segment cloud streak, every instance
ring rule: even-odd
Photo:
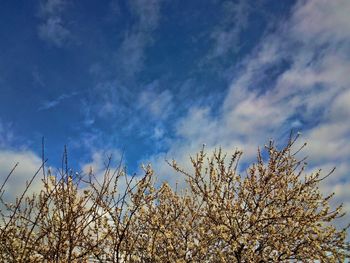
[[[38,111],[48,110],[56,107],[60,104],[65,100],[77,95],[79,93],[75,92],[73,92],[69,94],[63,94],[57,97],[56,99],[48,101],[43,102],[41,106],[38,109]]]
[[[171,142],[167,156],[187,165],[188,155],[195,152],[206,142],[208,151],[220,145],[230,152],[233,147],[241,148],[245,153],[246,160],[254,160],[257,147],[263,145],[268,138],[285,139],[293,125],[300,126],[304,134],[302,139],[309,143],[306,154],[310,156],[310,168],[320,166],[345,166],[350,160],[350,126],[345,124],[350,115],[349,93],[350,81],[346,72],[350,72],[350,41],[349,32],[350,22],[346,14],[350,7],[350,1],[300,1],[294,8],[289,20],[284,23],[273,33],[267,34],[252,52],[239,65],[227,94],[219,111],[215,115],[211,107],[192,107],[184,118],[178,121],[176,128],[177,138]],[[324,185],[323,189],[327,192],[335,190],[341,194],[340,199],[349,203],[350,198],[345,189],[348,185],[348,171],[335,174],[331,185]],[[160,174],[172,174],[164,161],[164,154],[157,154],[150,159],[159,165]],[[174,183],[175,179],[170,175],[163,178]],[[274,77],[270,75],[273,71],[277,72]]]
[[[14,138],[14,135],[11,128],[11,125],[4,123],[3,123],[0,118],[0,149],[3,148],[8,147],[12,142]]]
[[[240,34],[244,28],[246,28],[248,24],[248,19],[250,12],[250,6],[248,1],[241,0],[237,2],[227,1],[223,1],[222,8],[225,12],[224,19],[224,23],[211,33],[211,38],[213,39],[214,43],[213,49],[209,55],[209,58],[214,58],[226,55],[228,53],[231,51],[236,52],[239,50],[241,44],[240,41]]]
[[[117,52],[118,68],[125,74],[130,77],[142,70],[145,58],[145,49],[151,45],[153,40],[152,34],[158,26],[160,15],[161,0],[153,0],[149,1],[143,0],[132,0],[127,3],[129,3],[129,7],[136,19],[136,23],[129,28],[125,34]]]

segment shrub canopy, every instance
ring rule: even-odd
[[[102,181],[91,172],[85,175],[71,173],[67,168],[62,170],[56,175],[43,173],[43,187],[41,191],[32,195],[27,194],[30,184],[14,203],[8,203],[1,198],[0,229],[0,262],[9,262],[199,262],[344,262],[349,256],[349,245],[346,241],[346,228],[339,230],[334,226],[334,220],[344,215],[341,206],[331,210],[329,202],[333,195],[324,197],[318,188],[320,182],[329,175],[322,176],[320,170],[310,175],[304,173],[305,166],[304,159],[298,160],[295,155],[299,150],[293,151],[294,138],[283,149],[278,150],[273,142],[265,147],[268,158],[263,158],[259,150],[256,163],[252,164],[242,176],[238,171],[238,162],[243,152],[237,151],[228,158],[220,149],[207,157],[204,148],[191,160],[194,168],[193,172],[185,171],[174,162],[168,163],[181,175],[186,177],[187,188],[180,192],[173,189],[165,182],[159,187],[154,186],[153,171],[150,166],[144,167],[144,177],[126,176],[125,170],[120,167],[112,171],[109,158]],[[5,178],[0,190],[1,197],[7,179]]]

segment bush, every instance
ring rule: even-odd
[[[278,150],[272,141],[265,149],[268,156],[266,163],[259,150],[257,161],[248,168],[246,175],[239,174],[237,168],[242,153],[237,151],[229,159],[220,149],[208,157],[203,149],[191,160],[194,168],[193,173],[185,171],[174,162],[169,163],[175,170],[186,177],[187,189],[181,192],[175,191],[166,183],[157,188],[154,183],[151,166],[144,167],[144,177],[129,177],[120,166],[115,170],[110,169],[110,158],[102,180],[98,180],[92,172],[83,176],[69,172],[67,167],[55,175],[43,173],[43,189],[33,195],[26,194],[31,183],[12,205],[1,199],[0,248],[0,262],[7,262],[208,262],[344,262],[349,256],[349,245],[346,241],[346,228],[338,231],[333,224],[335,219],[344,216],[341,206],[332,211],[329,202],[333,195],[325,197],[320,193],[317,185],[329,175],[321,177],[320,171],[310,175],[304,175],[304,160],[296,160],[296,151],[291,150],[296,138],[290,140],[285,148]],[[0,191],[0,196],[3,196],[4,183]]]

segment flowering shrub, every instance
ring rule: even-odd
[[[318,189],[319,182],[324,180],[328,175],[322,177],[320,171],[306,176],[304,160],[297,160],[292,148],[295,141],[291,139],[285,148],[278,150],[272,141],[265,149],[268,155],[266,162],[258,150],[257,162],[248,167],[245,175],[240,175],[237,168],[242,152],[236,151],[229,159],[220,149],[208,157],[203,149],[191,160],[194,168],[193,172],[185,171],[174,162],[168,163],[186,179],[188,188],[181,192],[175,191],[165,182],[158,188],[154,186],[153,171],[150,166],[144,168],[144,177],[129,177],[121,167],[112,172],[108,163],[102,180],[98,180],[92,172],[83,176],[78,174],[73,175],[68,169],[62,169],[57,175],[43,174],[43,187],[41,191],[30,196],[26,193],[30,186],[30,182],[22,195],[12,204],[5,202],[2,198],[4,183],[0,191],[1,201],[0,226],[0,262],[7,262],[273,262],[344,262],[349,256],[349,245],[346,241],[346,228],[338,230],[332,222],[343,215],[341,206],[333,210],[328,203],[332,196],[324,197]]]

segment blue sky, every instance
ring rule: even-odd
[[[160,180],[179,181],[169,170],[163,158],[175,158],[186,167],[189,155],[199,150],[204,142],[209,151],[220,146],[230,153],[237,147],[244,150],[246,161],[254,160],[257,147],[264,145],[271,137],[283,145],[291,129],[302,131],[301,143],[309,142],[305,154],[309,155],[310,172],[316,167],[328,170],[337,165],[337,173],[322,187],[325,192],[335,191],[338,197],[337,202],[345,202],[346,208],[350,212],[350,178],[350,76],[350,2],[346,0],[272,1],[220,1],[216,0],[198,1],[140,0],[79,1],[69,0],[22,1],[2,0],[0,11],[0,173],[6,174],[15,161],[19,161],[17,181],[22,180],[40,164],[41,138],[45,136],[46,154],[52,167],[59,167],[64,144],[68,146],[70,165],[77,171],[93,166],[100,170],[107,155],[113,153],[117,160],[123,152],[129,172],[138,171],[140,163],[152,163]]]

